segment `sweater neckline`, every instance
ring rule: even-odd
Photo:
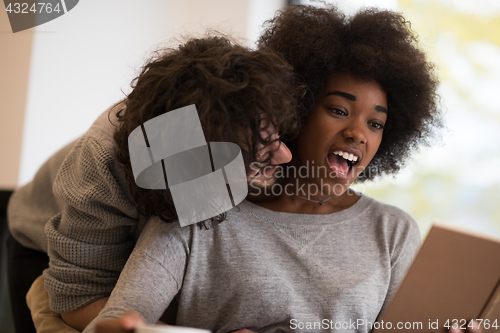
[[[373,199],[363,194],[361,194],[360,198],[351,206],[341,211],[328,214],[307,214],[283,212],[279,212],[273,211],[255,204],[247,200],[242,201],[238,206],[243,213],[247,213],[259,220],[265,220],[274,223],[297,224],[330,224],[346,222],[357,217],[362,213],[373,203]]]

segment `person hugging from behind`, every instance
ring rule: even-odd
[[[25,246],[43,252],[47,251],[50,258],[50,265],[36,281],[28,294],[28,301],[38,331],[55,332],[55,328],[71,329],[60,322],[60,317],[71,327],[82,331],[104,306],[145,224],[151,219],[157,219],[166,225],[178,219],[170,190],[148,190],[136,185],[131,166],[128,138],[131,132],[149,120],[168,112],[194,104],[207,142],[219,141],[237,143],[241,148],[248,178],[264,186],[273,182],[269,178],[256,174],[259,169],[250,169],[248,164],[255,162],[262,167],[288,162],[291,156],[287,147],[280,143],[280,135],[291,136],[297,133],[297,110],[295,93],[300,94],[290,67],[282,58],[269,51],[253,51],[235,44],[225,37],[216,36],[189,40],[173,49],[159,51],[145,64],[132,86],[133,90],[126,98],[103,113],[83,136],[53,156],[39,171],[33,182],[15,192],[9,204],[9,225],[15,238]],[[225,213],[199,224],[209,227],[225,221]],[[48,306],[46,289],[50,300],[50,310]]]

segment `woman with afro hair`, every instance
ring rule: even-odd
[[[290,144],[293,160],[284,168],[271,164],[255,172],[260,177],[272,174],[283,179],[268,189],[273,195],[262,200],[262,187],[253,186],[255,197],[251,197],[229,212],[226,220],[208,230],[169,228],[159,222],[148,224],[122,274],[109,302],[88,331],[104,332],[126,332],[139,322],[154,323],[174,297],[179,303],[175,324],[207,329],[213,332],[303,332],[369,332],[389,304],[420,246],[421,237],[415,220],[399,208],[385,204],[348,188],[355,181],[366,181],[380,175],[397,173],[412,151],[428,140],[441,123],[436,91],[438,83],[424,53],[416,47],[416,38],[404,17],[394,12],[369,9],[347,18],[333,7],[290,6],[271,20],[259,42],[259,48],[278,52],[292,65],[300,85],[308,89],[299,99],[301,132]],[[139,312],[124,315],[127,310]],[[167,249],[159,244],[169,244]]]

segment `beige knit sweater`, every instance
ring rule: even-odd
[[[102,114],[81,138],[65,147],[49,159],[40,169],[32,182],[14,192],[9,203],[8,212],[9,227],[14,237],[24,246],[49,253],[51,267],[44,272],[46,288],[49,294],[51,309],[56,312],[66,312],[74,310],[109,295],[113,289],[123,267],[131,252],[140,232],[147,221],[145,217],[138,214],[128,189],[128,184],[121,168],[115,157],[116,151],[113,135],[117,121],[115,111],[110,109]]]

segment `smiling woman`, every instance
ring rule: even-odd
[[[403,16],[394,12],[374,9],[367,9],[357,13],[348,19],[334,7],[318,8],[311,6],[293,6],[266,23],[268,28],[259,41],[259,47],[272,49],[281,53],[294,68],[298,77],[309,89],[309,93],[302,98],[302,103],[309,113],[313,110],[323,94],[327,93],[326,87],[333,74],[349,74],[360,81],[377,82],[386,94],[387,102],[385,106],[390,115],[385,123],[383,139],[366,172],[358,178],[357,182],[369,180],[387,174],[396,174],[406,162],[412,151],[419,146],[430,142],[441,125],[441,116],[438,110],[438,97],[436,92],[438,81],[434,74],[434,65],[429,62],[425,53],[419,48],[416,36]]]
[[[284,187],[286,191],[271,191],[276,197],[260,205],[270,211],[287,216],[291,222],[285,227],[278,223],[282,232],[292,238],[303,241],[303,234],[311,233],[310,239],[316,239],[298,252],[305,268],[320,264],[343,273],[329,276],[332,280],[321,284],[324,296],[317,299],[323,311],[330,312],[334,322],[377,321],[386,309],[419,248],[420,236],[416,221],[402,210],[370,198],[349,188],[353,182],[370,180],[381,175],[397,173],[411,154],[422,144],[427,143],[437,128],[441,127],[441,116],[438,110],[437,81],[433,73],[433,66],[417,45],[416,37],[405,18],[395,12],[367,9],[347,18],[333,7],[292,6],[267,23],[268,29],[260,40],[260,47],[280,52],[294,68],[297,77],[309,88],[309,93],[300,101],[307,111],[300,134],[290,145],[294,157],[286,169],[308,169],[307,174],[287,171],[285,180],[274,187]],[[318,235],[311,231],[321,222],[327,226]],[[309,274],[308,279],[313,286],[319,277]],[[372,328],[355,326],[356,332],[366,332]],[[292,230],[292,223],[300,224],[301,229]],[[307,322],[311,318],[304,315],[298,321]],[[307,296],[314,295],[314,288],[310,287]]]
[[[357,79],[347,74],[332,74],[328,80],[324,92],[320,97],[314,109],[309,113],[307,121],[300,134],[296,144],[297,148],[298,161],[312,161],[317,166],[326,165],[330,172],[321,179],[316,178],[312,181],[321,187],[321,193],[328,195],[334,195],[335,184],[341,184],[343,194],[351,184],[368,165],[377,151],[382,140],[383,129],[387,120],[387,100],[386,93],[376,81],[368,82]]]
[[[321,168],[322,173],[308,171],[308,176],[293,180],[294,194],[278,200],[281,211],[301,212],[300,206],[308,207],[310,203],[327,202],[338,207],[304,208],[306,212],[313,212],[318,208],[320,213],[329,213],[352,205],[358,196],[348,189],[353,182],[362,182],[387,174],[396,174],[406,162],[413,151],[421,145],[430,142],[437,128],[441,127],[441,116],[438,110],[436,89],[438,82],[433,73],[433,65],[419,48],[416,37],[405,18],[394,12],[375,9],[365,9],[348,18],[334,7],[318,8],[311,6],[292,6],[267,23],[268,28],[259,41],[259,46],[280,52],[294,68],[297,76],[310,90],[300,102],[308,112],[303,121],[303,128],[299,138],[290,144],[294,158],[288,168]],[[309,190],[306,194],[297,192],[305,183]],[[281,200],[289,200],[291,204],[287,205]]]

